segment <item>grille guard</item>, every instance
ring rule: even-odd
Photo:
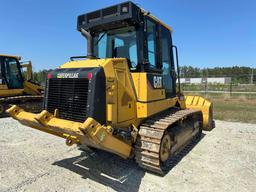
[[[44,109],[53,114],[54,114],[55,109],[58,109],[59,114],[59,118],[77,122],[83,123],[87,117],[91,117],[101,124],[106,124],[106,94],[105,92],[106,88],[105,75],[104,71],[102,67],[93,67],[91,68],[59,68],[52,71],[46,82],[45,94],[44,103]],[[96,110],[100,108],[102,110]]]
[[[104,126],[99,123],[92,118],[87,118],[83,123],[62,119],[56,117],[52,114],[45,110],[38,114],[30,113],[25,111],[21,108],[15,105],[7,110],[10,116],[17,120],[22,124],[29,127],[66,139],[66,144],[70,146],[71,144],[85,145],[94,147],[114,153],[124,158],[129,158],[131,151],[131,146],[113,136],[111,132],[113,128]]]

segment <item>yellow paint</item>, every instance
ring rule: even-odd
[[[43,94],[40,92],[44,89],[39,85],[35,84],[28,81],[24,81],[23,85],[24,87],[24,93],[28,94],[29,95],[39,95]]]
[[[177,97],[173,98],[158,101],[146,103],[137,102],[138,119],[139,118],[146,118],[150,116],[165,110],[172,107],[177,103],[178,99]]]
[[[32,80],[33,74],[32,67],[32,63],[33,62],[29,61],[26,63],[21,64],[21,67],[26,69],[26,73],[27,77],[26,75],[26,80]]]
[[[84,123],[75,122],[67,120],[57,118],[45,110],[38,114],[29,113],[14,105],[9,109],[7,111],[12,117],[20,121],[24,125],[58,136],[64,138],[68,140],[67,144],[73,144],[68,141],[70,140],[79,144],[83,144],[91,146],[97,145],[99,147],[103,149],[117,154],[125,158],[129,157],[131,152],[131,146],[113,136],[107,127],[101,125],[96,121],[92,118],[87,118]]]
[[[156,89],[152,88],[152,87],[148,81],[147,77],[147,73],[143,72],[141,73],[132,73],[132,77],[134,84],[137,96],[138,101],[143,102],[157,101],[158,100],[165,99],[165,90],[163,89]]]
[[[113,127],[127,127],[133,124],[138,125],[138,124],[142,118],[146,118],[154,114],[158,113],[179,103],[182,109],[189,108],[194,108],[202,110],[203,114],[204,122],[204,126],[205,128],[208,120],[212,118],[207,117],[212,116],[210,108],[211,108],[212,103],[208,101],[200,99],[198,104],[195,98],[193,101],[195,103],[189,103],[189,99],[187,99],[185,104],[184,100],[179,100],[178,97],[167,99],[165,99],[165,89],[153,89],[148,82],[146,73],[130,73],[125,59],[119,58],[111,58],[109,59],[94,59],[78,61],[71,61],[64,64],[61,68],[72,68],[95,67],[103,67],[106,77],[106,85],[107,89],[106,93],[107,103],[107,119]],[[131,102],[128,102],[128,105],[122,106],[122,98],[124,94],[127,94],[130,99],[131,97]],[[129,105],[131,107],[129,110]],[[133,115],[136,114],[136,117]]]
[[[5,97],[16,96],[23,95],[23,93],[24,89],[0,89],[0,97]]]
[[[113,108],[112,104],[107,104],[107,120],[108,122],[112,122],[113,120],[112,114]]]
[[[214,128],[213,123],[213,103],[208,100],[200,96],[186,96],[186,108],[197,109],[201,110],[203,115],[203,129],[209,131],[213,129]]]
[[[0,91],[3,90],[9,89],[8,88],[6,85],[0,84]]]
[[[76,143],[82,145],[86,145],[96,147],[119,155],[125,158],[129,157],[131,155],[132,143],[127,143],[111,133],[114,127],[126,129],[134,127],[137,131],[141,121],[153,115],[179,104],[182,109],[188,108],[199,109],[203,112],[203,121],[204,129],[208,131],[211,127],[212,109],[212,103],[200,97],[191,96],[187,96],[186,99],[179,97],[170,98],[166,99],[164,89],[153,89],[148,82],[146,73],[130,73],[126,59],[120,58],[114,58],[112,59],[92,59],[75,61],[71,61],[64,64],[59,68],[73,68],[102,67],[104,71],[106,79],[106,117],[107,121],[106,125],[102,125],[89,116],[83,123],[61,119],[46,111],[43,111],[39,114],[28,113],[24,111],[16,106],[11,107],[8,112],[11,116],[27,126],[55,135],[66,139],[66,143],[69,145]]]

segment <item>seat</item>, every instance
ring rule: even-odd
[[[129,48],[129,46],[118,46],[120,47],[116,47],[114,50],[114,57],[117,57],[130,59]]]

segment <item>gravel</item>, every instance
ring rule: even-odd
[[[81,151],[75,146],[67,147],[63,139],[35,130],[22,126],[16,121],[9,118],[0,119],[0,129],[1,133],[0,142],[0,191],[8,192],[17,191],[56,191],[60,192],[69,191],[148,191],[219,191],[255,191],[256,187],[256,124],[233,123],[222,121],[216,121],[216,128],[210,132],[205,132],[200,142],[195,145],[188,151],[186,155],[182,155],[177,158],[177,163],[172,166],[168,174],[162,177],[146,172],[139,168],[133,160],[126,160],[122,159],[117,156],[101,151]]]

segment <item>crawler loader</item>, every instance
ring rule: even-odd
[[[124,158],[134,158],[140,167],[158,174],[165,174],[170,159],[187,145],[193,138],[199,138],[202,130],[210,130],[214,128],[211,102],[199,96],[185,96],[180,92],[179,73],[177,47],[172,44],[172,29],[151,14],[129,1],[123,3],[88,13],[78,16],[77,29],[87,40],[87,56],[72,56],[69,61],[48,74],[44,100],[44,110],[38,114],[30,113],[17,106],[13,106],[7,111],[10,115],[21,123],[35,129],[64,138],[67,145],[77,144],[82,147],[87,146],[104,150],[118,155]]]
[[[32,65],[31,61],[20,63],[20,57],[8,55],[4,55],[0,54],[0,117],[4,117],[8,114],[4,112],[11,104],[15,104],[23,106],[27,109],[34,111],[38,111],[38,108],[42,110],[43,90],[41,86],[36,83],[32,81]]]

